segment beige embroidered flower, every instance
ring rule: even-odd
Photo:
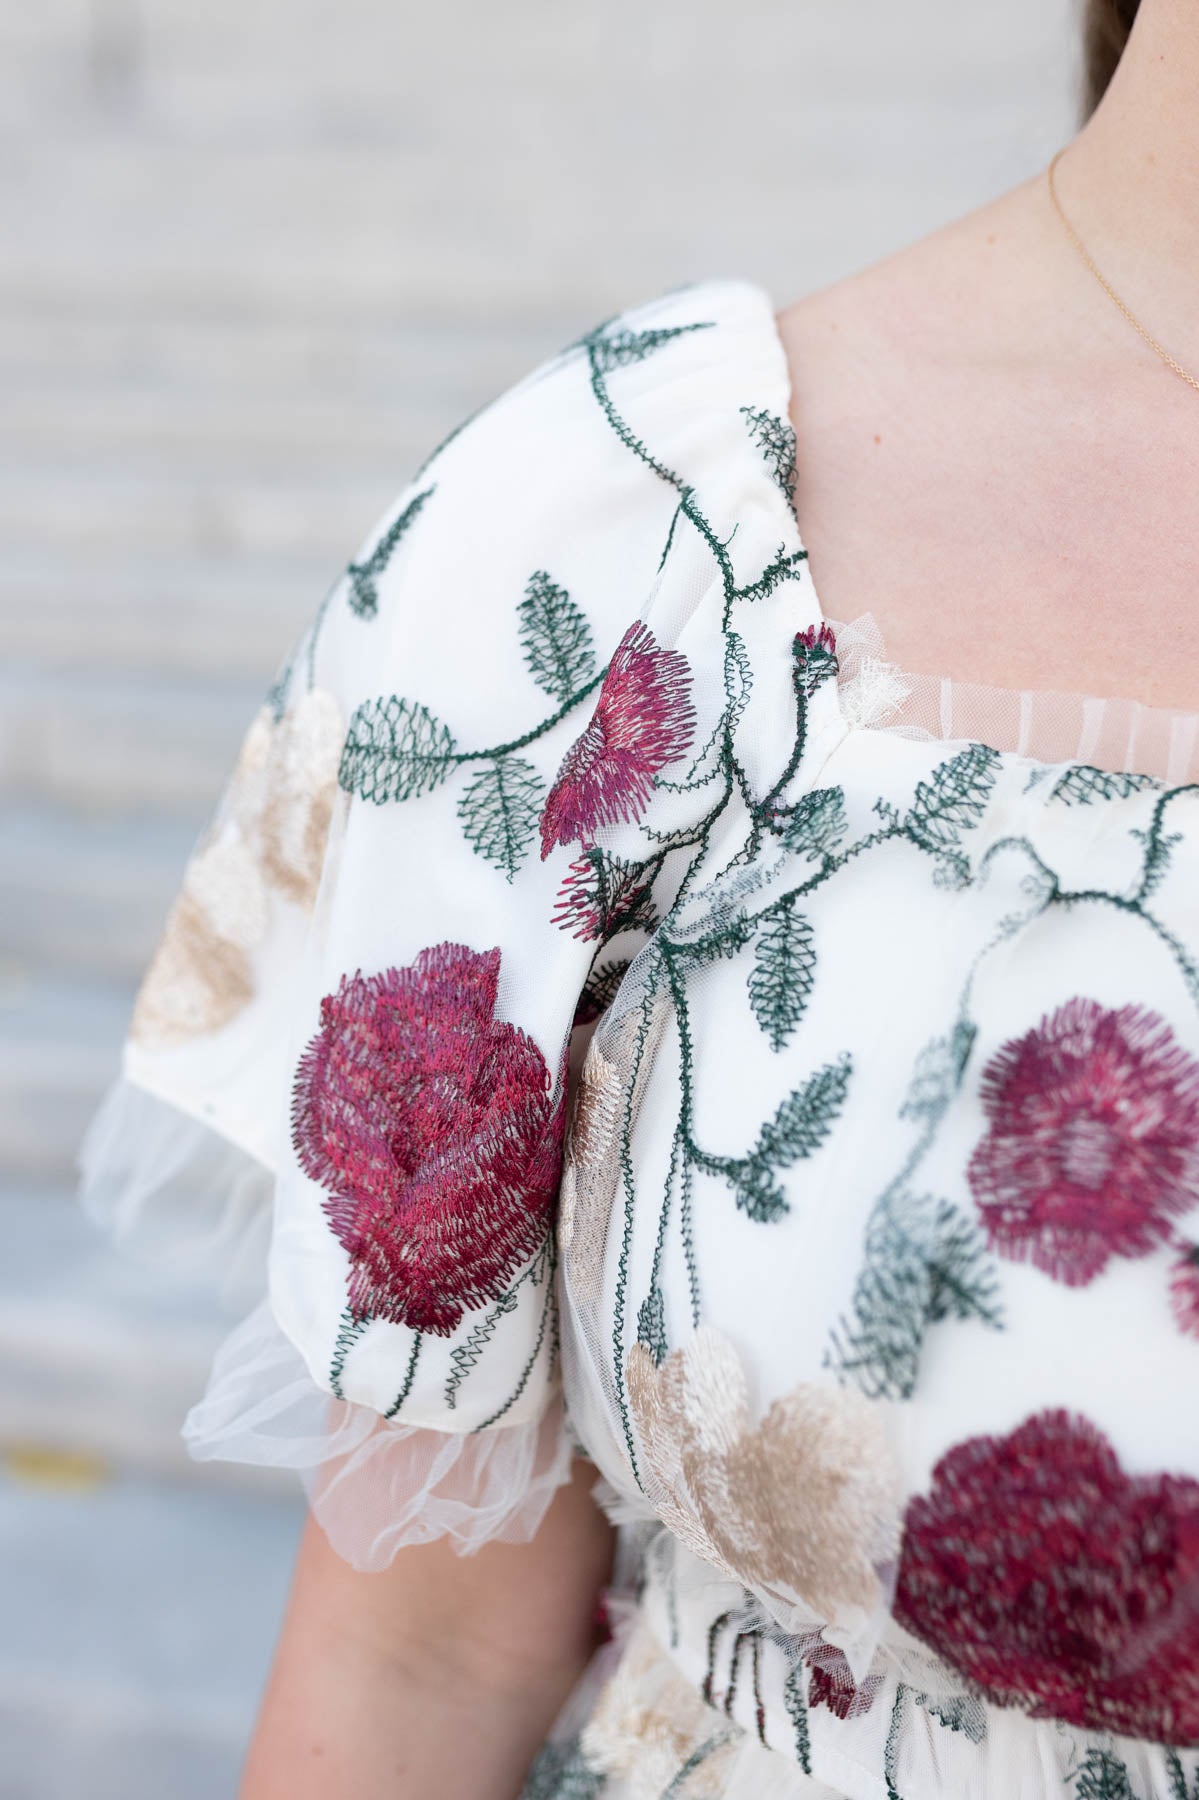
[[[609,1220],[621,1176],[621,1140],[626,1109],[631,1126],[636,1117],[671,1007],[665,993],[652,993],[611,1022],[602,1018],[591,1040],[581,1072],[569,1129],[560,1193],[558,1238],[570,1282],[580,1296],[595,1297],[601,1274]]]
[[[659,1368],[646,1346],[635,1344],[625,1363],[628,1399],[646,1463],[643,1474],[651,1499],[671,1532],[700,1557],[759,1594],[792,1608],[797,1602],[822,1621],[833,1621],[848,1608],[872,1609],[881,1599],[877,1568],[893,1558],[898,1548],[899,1488],[878,1410],[857,1391],[806,1382],[773,1403],[756,1426],[751,1423],[747,1382],[737,1353],[723,1335],[702,1326],[684,1348],[673,1351]]]
[[[169,1046],[223,1028],[249,1003],[254,991],[252,953],[265,939],[269,926],[271,889],[308,912],[315,900],[337,787],[337,774],[343,734],[338,706],[330,694],[314,689],[277,723],[266,708],[257,715],[243,743],[219,819],[193,855],[161,941],[139,992],[131,1026],[132,1039],[146,1045]]]
[[[716,1800],[724,1793],[729,1764],[735,1754],[741,1731],[707,1704],[643,1626],[632,1637],[615,1672],[602,1689],[581,1738],[581,1748],[590,1768],[627,1783],[628,1800],[659,1800],[668,1793],[679,1800]]]

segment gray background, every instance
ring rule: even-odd
[[[0,1798],[140,1800],[230,1795],[283,1597],[299,1514],[291,1494],[185,1464],[174,1437],[221,1326],[203,1298],[121,1264],[72,1211],[72,1149],[110,1074],[134,985],[194,836],[275,663],[369,523],[448,426],[602,315],[696,276],[739,273],[764,282],[780,305],[916,236],[1036,170],[1071,129],[1076,79],[1070,0],[461,0],[418,6],[407,0],[6,0],[0,32],[0,1061]]]

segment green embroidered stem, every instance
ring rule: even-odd
[[[362,1336],[371,1321],[366,1317],[356,1317],[348,1306],[342,1313],[335,1341],[334,1350],[329,1372],[330,1387],[335,1399],[344,1402],[345,1396],[342,1387],[342,1378],[349,1353]]]
[[[601,685],[607,673],[606,665],[587,682],[572,693],[556,712],[525,733],[506,743],[480,750],[455,753],[446,760],[458,764],[503,757],[528,746],[551,731],[586,698]]]
[[[477,1427],[475,1431],[484,1431],[497,1423],[521,1397],[539,1357],[545,1339],[551,1316],[555,1317],[555,1328],[551,1361],[556,1360],[557,1337],[556,1314],[556,1304],[553,1282],[548,1281],[538,1334],[533,1348],[514,1390],[503,1404]]]
[[[638,1483],[642,1487],[627,1400],[624,1375],[624,1326],[636,1193],[631,1151],[632,1107],[649,1027],[650,1002],[643,1000],[629,1076],[626,1083],[620,1129],[620,1163],[624,1201],[624,1215],[614,1300],[612,1333],[614,1387],[632,1472]]]
[[[896,1781],[899,1742],[902,1729],[906,1697],[909,1689],[901,1682],[897,1688],[884,1750],[884,1777],[886,1784],[887,1800],[902,1800]]]
[[[684,1793],[684,1785],[697,1768],[719,1749],[731,1741],[732,1733],[726,1730],[714,1734],[702,1743],[687,1759],[662,1794],[662,1800],[675,1800]]]
[[[520,1287],[534,1274],[535,1263],[530,1265],[507,1292],[500,1296],[483,1320],[473,1327],[467,1338],[450,1353],[450,1369],[443,1392],[446,1406],[451,1410],[455,1409],[458,1390],[479,1361],[485,1348],[494,1334],[500,1319],[515,1310]]]
[[[403,1384],[394,1402],[382,1416],[389,1421],[396,1417],[409,1397],[414,1381],[423,1341],[423,1333],[417,1332],[414,1336],[412,1347]]]
[[[804,1673],[802,1661],[796,1661],[789,1672],[784,1685],[783,1693],[784,1703],[795,1734],[795,1755],[803,1773],[810,1776],[812,1772],[810,1738],[808,1723],[808,1711],[804,1689]]]

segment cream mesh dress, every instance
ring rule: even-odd
[[[185,1427],[194,1454],[296,1467],[333,1544],[359,1567],[380,1568],[404,1545],[446,1535],[461,1550],[533,1534],[577,1447],[595,1463],[622,1542],[607,1641],[529,1778],[529,1800],[816,1800],[1199,1800],[1199,752],[1195,719],[1115,701],[966,689],[893,669],[868,615],[840,626],[822,617],[795,522],[787,366],[768,297],[750,283],[711,281],[609,320],[497,400],[431,456],[336,585],[252,726],[219,814],[195,853],[133,1016],[123,1075],[86,1147],[87,1200],[117,1226],[254,1280],[269,1235],[269,1274]]]

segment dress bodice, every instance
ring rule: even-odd
[[[973,736],[886,661],[861,624],[845,632],[822,616],[796,523],[787,366],[767,296],[749,283],[710,281],[606,322],[505,395],[431,457],[337,584],[255,724],[219,815],[193,861],[135,1015],[122,1089],[92,1145],[93,1192],[130,1191],[131,1106],[198,1148],[213,1130],[246,1161],[273,1216],[269,1295],[231,1341],[189,1429],[197,1451],[294,1461],[336,1542],[368,1566],[415,1539],[530,1534],[578,1444],[597,1466],[633,1572],[591,1686],[530,1778],[530,1795],[885,1800],[1189,1800],[1199,1792],[1199,1440],[1188,1396],[1199,1369],[1199,806],[1193,718],[1029,698]]]

